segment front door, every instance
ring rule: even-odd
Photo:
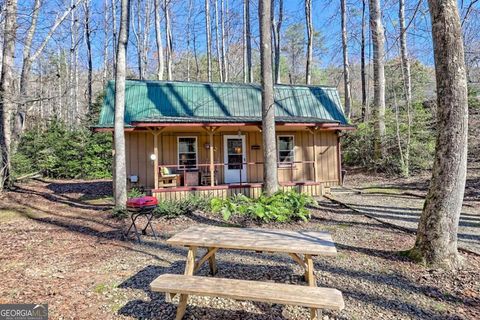
[[[247,181],[247,173],[245,164],[246,160],[245,135],[224,135],[224,159],[225,167],[224,171],[225,179],[225,183],[238,183]]]

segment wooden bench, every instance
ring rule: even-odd
[[[209,296],[229,298],[239,300],[245,300],[308,307],[314,309],[329,309],[339,311],[344,308],[344,304],[342,293],[336,289],[265,282],[244,280],[205,277],[184,275],[164,274],[155,279],[150,285],[151,290],[157,292],[165,292],[169,298],[171,295],[180,294],[180,302],[177,311],[176,319],[179,320],[183,318],[186,310],[186,303],[189,295]],[[311,314],[311,319],[317,319],[317,311]]]

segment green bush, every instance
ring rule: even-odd
[[[214,213],[221,213],[225,221],[228,220],[233,216],[246,216],[252,219],[263,222],[286,222],[298,220],[308,221],[310,217],[309,211],[306,206],[311,205],[315,205],[314,199],[310,196],[293,191],[286,192],[280,191],[271,196],[262,195],[257,199],[249,198],[242,194],[238,194],[228,199],[214,198],[211,201],[211,208]]]
[[[162,216],[170,218],[179,217],[177,216],[190,214],[197,210],[205,211],[209,209],[209,199],[201,197],[195,196],[191,196],[184,199],[179,200],[167,201],[163,201],[158,204],[154,212],[155,216]]]
[[[93,133],[87,128],[70,129],[63,123],[57,120],[52,120],[46,128],[35,127],[26,131],[21,140],[16,153],[12,157],[12,165],[14,177],[38,171],[45,176],[53,178],[107,178],[111,177],[112,156],[112,139],[111,134],[105,133]]]
[[[133,188],[129,190],[127,196],[129,198],[136,198],[141,197],[146,195],[146,193],[145,192],[140,190],[136,188]]]

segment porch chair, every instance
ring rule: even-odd
[[[201,178],[201,185],[204,186],[210,186],[211,184],[211,173],[209,167],[206,171],[206,169],[202,169],[200,172]],[[218,179],[217,181],[218,176],[218,172],[216,168],[214,171],[215,180],[214,178],[214,185],[218,185]]]
[[[159,167],[159,179],[158,183],[159,187],[163,188],[166,187],[176,187],[181,184],[180,183],[180,175],[178,174],[172,174],[169,169],[170,168],[164,167]]]

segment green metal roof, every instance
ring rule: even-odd
[[[147,81],[127,80],[125,96],[125,124],[130,125],[134,122],[168,122],[172,123],[205,122],[256,122],[261,121],[261,87],[256,84],[216,83],[183,82],[179,81]],[[288,122],[333,122],[345,125],[348,124],[343,112],[337,90],[332,87],[276,85],[274,91],[277,121]],[[99,121],[97,127],[112,127],[114,120],[114,97],[115,85],[114,81],[110,81],[107,86]]]

